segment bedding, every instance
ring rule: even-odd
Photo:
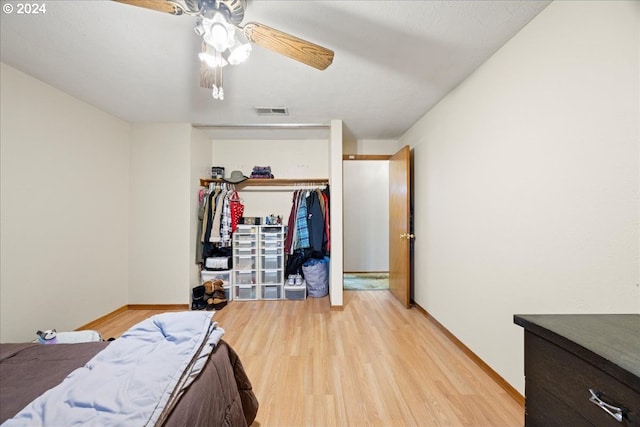
[[[148,425],[169,427],[190,425],[207,426],[248,426],[254,421],[258,406],[251,384],[235,351],[221,339],[223,331],[209,319],[212,313],[184,312],[189,320],[196,320],[194,328],[185,324],[184,317],[173,312],[153,317],[131,329],[120,338],[112,342],[45,345],[35,344],[0,344],[0,422],[4,425]]]

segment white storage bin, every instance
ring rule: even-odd
[[[233,242],[233,246],[234,250],[245,251],[255,251],[255,249],[257,245],[255,240],[234,240]],[[250,253],[254,253],[256,252],[252,252]]]
[[[207,281],[214,281],[217,279],[223,280],[223,285],[225,288],[230,287],[231,283],[231,270],[219,271],[213,271],[201,270],[201,284]]]
[[[265,255],[261,257],[261,268],[266,269],[264,270],[281,269],[282,267],[282,261],[283,257],[276,255]]]
[[[257,234],[258,230],[258,226],[254,225],[244,224],[238,224],[235,233],[234,231],[234,235],[237,234],[239,235],[244,234]]]
[[[282,285],[262,285],[262,299],[282,299]]]
[[[256,255],[256,246],[257,245],[253,244],[252,245],[242,246],[233,248],[234,253],[240,256],[251,256]]]
[[[261,233],[267,234],[282,234],[284,230],[284,225],[262,225],[260,229]]]
[[[272,249],[278,249],[283,247],[283,241],[281,240],[263,240],[261,243],[262,247],[267,250]]]
[[[258,297],[257,289],[257,285],[234,285],[233,288],[234,289],[233,298],[235,300],[256,300]]]
[[[306,300],[306,286],[288,286],[284,285],[284,293],[285,299],[290,300]]]
[[[234,276],[234,285],[239,285],[256,284],[256,275],[255,271],[248,271],[234,270],[235,275]]]
[[[282,234],[280,233],[261,233],[261,238],[260,236],[261,241],[280,240],[282,239]]]
[[[231,291],[231,270],[221,271],[210,271],[202,270],[201,273],[201,284],[207,281],[214,281],[218,279],[222,280],[225,293],[227,300],[230,301],[233,299],[233,295]]]
[[[278,245],[266,246],[262,245],[261,247],[260,254],[263,256],[267,256],[282,255],[284,254],[283,247]]]
[[[283,282],[282,278],[283,278],[282,270],[261,270],[261,284],[282,284]]]
[[[245,255],[241,254],[239,255],[235,255],[233,261],[233,265],[234,269],[239,270],[254,270],[256,267],[256,256],[252,255]]]

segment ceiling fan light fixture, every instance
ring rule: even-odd
[[[199,58],[202,62],[206,63],[208,67],[212,68],[219,67],[224,67],[230,63],[217,51],[213,54],[207,51],[208,52],[202,52],[198,54]]]
[[[194,28],[194,31],[198,37],[204,37],[205,33],[204,25],[203,24],[202,19],[198,19]]]
[[[234,45],[229,49],[229,53],[227,58],[228,62],[232,65],[237,65],[244,62],[249,58],[252,48],[250,43],[246,40],[240,40],[245,37],[240,35],[240,32],[236,32]]]
[[[201,22],[204,28],[203,40],[209,45],[213,47],[219,52],[223,52],[229,48],[234,44],[235,28],[226,21],[221,13],[217,13],[213,19],[203,19]]]

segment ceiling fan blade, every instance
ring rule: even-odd
[[[136,6],[153,10],[161,12],[169,13],[175,15],[180,15],[184,12],[184,8],[179,4],[175,2],[168,0],[114,0],[114,1],[130,5]]]
[[[242,29],[246,37],[255,44],[267,49],[283,55],[320,70],[324,70],[332,63],[335,53],[331,50],[291,35],[256,22],[248,22]]]

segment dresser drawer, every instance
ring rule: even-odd
[[[526,390],[525,427],[593,427],[593,424],[574,411],[574,409],[558,399],[547,390],[540,387],[533,381],[528,379],[525,386]]]
[[[640,426],[640,393],[603,371],[566,350],[528,331],[525,334],[525,364],[527,417],[532,414],[550,409],[542,407],[541,400],[559,401],[576,413],[575,425],[583,425],[579,422],[587,421],[586,425],[603,426]],[[623,409],[623,420],[619,422],[590,400],[590,389],[598,393],[602,401]],[[527,418],[527,426],[531,425]]]

